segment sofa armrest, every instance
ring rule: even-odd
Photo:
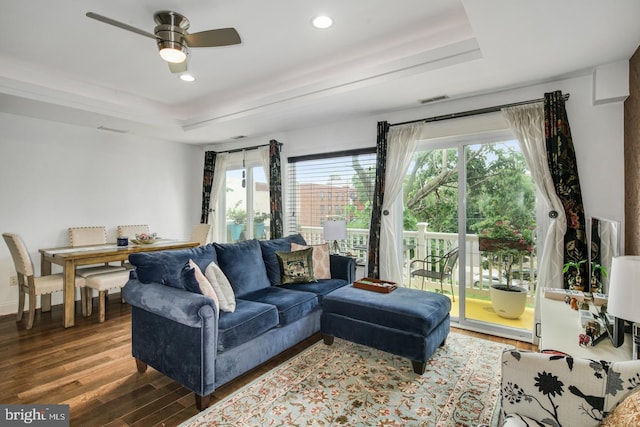
[[[214,301],[203,295],[155,283],[144,284],[137,280],[131,278],[123,288],[123,296],[126,302],[133,306],[184,325],[192,327],[202,327],[204,317],[209,322],[217,322],[218,314]]]
[[[330,254],[330,264],[331,278],[334,278],[346,280],[348,283],[352,283],[355,279],[355,261],[352,257]]]

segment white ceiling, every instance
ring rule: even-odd
[[[421,99],[445,95],[453,99],[590,72],[595,66],[629,58],[640,44],[640,0],[325,0],[321,1],[281,0],[2,0],[0,7],[0,111],[92,127],[104,127],[152,137],[199,144],[226,142],[237,136],[263,137],[308,125],[416,107]],[[240,46],[191,49],[189,68],[198,81],[186,84],[173,75],[158,55],[154,40],[87,18],[84,13],[91,11],[153,33],[153,13],[159,10],[175,10],[191,20],[190,32],[234,26],[243,40]],[[313,28],[309,21],[320,12],[332,16],[336,24],[326,31]]]

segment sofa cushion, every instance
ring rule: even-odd
[[[181,280],[182,270],[185,264],[191,259],[203,270],[213,261],[216,261],[216,252],[211,244],[188,249],[135,253],[129,255],[129,261],[136,269],[137,279],[143,283],[159,283],[181,289],[185,289]]]
[[[313,248],[313,253],[312,257],[313,261],[313,269],[314,275],[317,280],[324,279],[331,279],[329,246],[327,243],[318,245],[302,245],[292,242],[291,247],[291,251],[297,251],[308,248]]]
[[[283,284],[294,283],[303,283],[316,282],[313,270],[313,248],[306,248],[308,249],[290,252],[286,252],[276,251],[276,255],[280,266],[281,282]]]
[[[291,250],[291,243],[294,242],[299,244],[306,245],[304,238],[299,233],[282,238],[269,240],[262,240],[259,242],[268,277],[271,285],[275,286],[280,284],[281,277],[280,274],[280,268],[275,251],[282,251],[286,252]]]
[[[284,289],[294,289],[297,291],[311,292],[317,295],[319,302],[321,303],[324,296],[335,290],[347,285],[347,281],[343,279],[330,279],[328,280],[319,280],[316,282],[300,284],[286,284],[278,286]]]
[[[319,303],[316,294],[294,290],[284,289],[277,287],[268,287],[251,293],[244,296],[243,298],[249,300],[273,305],[277,307],[279,318],[279,325],[282,326],[295,321],[303,317],[318,307]]]
[[[241,297],[246,294],[271,285],[268,278],[261,252],[260,245],[256,239],[232,243],[213,243],[218,259],[217,263],[231,284],[236,297]]]
[[[218,346],[217,351],[220,353],[235,347],[251,340],[278,325],[278,312],[276,306],[248,300],[236,299],[236,309],[233,313],[225,312],[221,312],[218,324],[218,338],[217,342]]]

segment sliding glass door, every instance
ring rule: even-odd
[[[510,135],[504,133],[477,143],[467,143],[462,148],[465,159],[464,185],[465,213],[466,282],[463,290],[465,295],[464,302],[461,306],[461,324],[474,325],[488,331],[502,332],[511,336],[530,338],[533,322],[536,262],[535,241],[536,219],[536,189],[517,141]]]
[[[534,185],[517,142],[508,130],[435,141],[422,141],[405,182],[404,197],[405,213],[404,218],[405,242],[410,235],[410,250],[405,252],[407,285],[415,288],[444,293],[453,300],[452,319],[463,327],[527,340],[531,337],[536,270],[535,229],[536,198]],[[502,288],[517,296],[523,305],[522,311],[514,314],[510,312],[514,303],[509,299],[506,310],[496,305],[495,288]],[[428,261],[429,274],[416,274],[419,266],[425,265]],[[453,271],[446,270],[453,250],[455,257]],[[495,238],[492,246],[486,246],[489,238]]]

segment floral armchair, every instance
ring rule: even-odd
[[[602,425],[629,425],[640,425],[640,414],[638,410],[640,391],[640,360],[608,363],[557,355],[507,350],[502,356],[501,396],[503,427],[533,426],[578,427],[598,426],[607,415],[616,409]],[[626,401],[631,403],[631,411]],[[621,404],[616,408],[624,399],[625,405]],[[611,420],[615,416],[623,417]]]

